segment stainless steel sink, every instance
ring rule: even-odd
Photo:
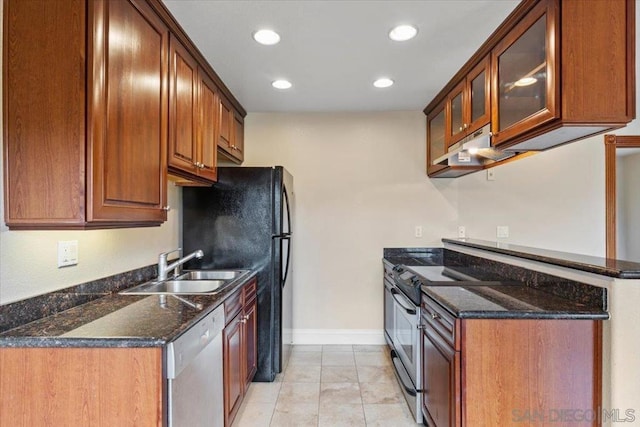
[[[190,271],[186,271],[182,274],[177,277],[177,279],[184,280],[226,280],[235,279],[240,276],[247,273],[249,270],[192,270]]]
[[[147,282],[142,284],[120,292],[121,294],[144,295],[156,294],[183,295],[208,295],[215,294],[236,283],[250,273],[250,270],[194,270],[185,272],[174,279],[161,281],[157,280]]]

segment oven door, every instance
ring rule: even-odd
[[[419,331],[417,327],[419,315],[418,309],[401,291],[394,287],[390,291],[395,303],[394,315],[393,319],[394,327],[392,338],[394,348],[397,354],[415,385],[417,379],[419,358]]]

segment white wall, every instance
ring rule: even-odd
[[[605,227],[604,143],[602,135],[560,147],[493,168],[495,181],[488,181],[484,171],[459,178],[459,222],[466,227],[467,237],[496,241],[496,226],[508,226],[510,236],[502,241],[536,247],[600,256],[604,256],[605,244]]]
[[[127,271],[157,262],[158,253],[179,247],[180,209],[172,209],[168,214],[168,221],[159,227],[109,230],[74,231],[8,231],[4,225],[3,212],[0,216],[3,225],[0,231],[0,304],[8,303],[118,273]],[[79,265],[57,269],[57,244],[58,240],[77,240],[79,248]],[[181,204],[181,190],[169,184],[169,205],[178,208]]]
[[[457,223],[455,180],[436,181],[428,179],[425,173],[425,119],[422,112],[389,112],[385,113],[326,113],[284,114],[250,113],[245,120],[246,166],[281,164],[294,175],[296,202],[294,253],[294,328],[299,329],[317,329],[382,330],[381,256],[384,247],[440,246],[441,236],[453,234]],[[416,238],[413,233],[417,225],[423,226],[423,238]]]

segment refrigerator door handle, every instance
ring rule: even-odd
[[[289,247],[288,247],[286,260],[284,277],[282,278],[282,282],[281,287],[285,286],[289,271],[290,258],[291,254],[291,242],[290,235],[291,234],[287,233],[281,237],[281,240],[288,240],[289,242]]]
[[[283,239],[289,239],[291,235],[291,233],[283,233],[281,234],[274,234],[272,235],[272,239],[278,238]]]

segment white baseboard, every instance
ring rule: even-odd
[[[339,344],[381,345],[385,344],[384,333],[382,329],[293,329],[293,344],[302,345]]]

